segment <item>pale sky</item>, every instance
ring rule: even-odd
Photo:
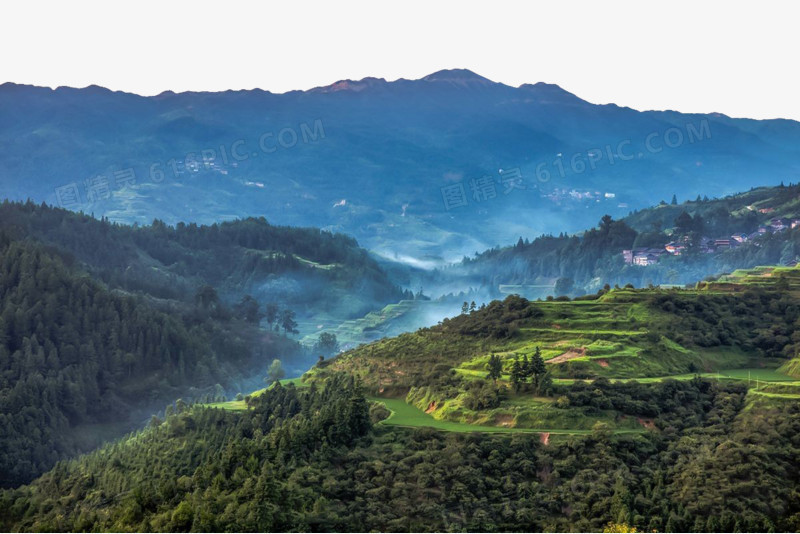
[[[427,0],[322,2],[286,0],[280,2],[204,1],[178,2],[164,0],[107,2],[20,2],[0,6],[0,80],[53,87],[63,85],[79,87],[94,84],[149,96],[164,91],[247,89],[256,87],[275,92],[310,88],[350,77],[418,78],[444,68],[467,68],[496,81],[515,86],[540,81],[555,83],[593,103],[614,103],[639,109],[673,109],[685,112],[720,112],[736,117],[800,119],[800,77],[797,56],[800,51],[799,10],[788,2],[647,2],[643,0],[615,2],[480,2]]]

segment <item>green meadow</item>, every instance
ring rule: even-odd
[[[539,433],[562,434],[591,434],[591,429],[538,428],[522,428],[473,424],[437,419],[401,399],[370,397],[369,400],[384,405],[392,414],[379,424],[404,427],[427,427],[449,432],[475,432],[498,433]],[[617,433],[641,433],[645,429],[623,429],[614,431]]]

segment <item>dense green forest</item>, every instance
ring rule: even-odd
[[[278,357],[292,369],[305,368],[314,357],[285,335],[297,333],[299,315],[325,314],[344,319],[404,297],[370,256],[351,238],[314,229],[270,226],[262,217],[205,226],[181,223],[172,228],[159,221],[144,227],[122,225],[45,205],[4,201],[0,206],[1,259],[0,272],[0,451],[0,485],[7,487],[30,481],[59,459],[85,451],[134,427],[177,397],[219,396],[257,384],[271,360]]]
[[[328,312],[345,318],[360,315],[402,298],[403,292],[392,284],[374,260],[350,237],[313,228],[296,228],[270,225],[264,218],[251,218],[210,225],[183,224],[169,226],[156,219],[150,226],[124,225],[45,205],[4,201],[0,206],[0,228],[15,238],[34,238],[67,253],[108,285],[131,291],[141,291],[159,298],[192,300],[198,286],[207,285],[214,287],[225,302],[235,303],[245,295],[251,295],[263,304],[276,302],[302,313]]]
[[[293,357],[301,352],[297,343],[275,333],[265,332],[234,310],[228,310],[217,301],[211,288],[212,301],[186,305],[174,301],[167,303],[110,289],[77,268],[66,264],[58,252],[30,241],[16,241],[0,233],[0,417],[0,479],[5,487],[28,481],[53,465],[55,461],[98,444],[84,435],[106,436],[105,428],[113,433],[139,423],[129,417],[138,410],[156,410],[163,404],[189,392],[218,395],[254,370],[265,367],[271,356]]]
[[[453,276],[463,277],[466,283],[477,284],[495,290],[501,284],[546,284],[562,279],[556,293],[574,295],[595,291],[605,284],[632,284],[638,287],[654,284],[680,284],[693,283],[710,275],[761,265],[785,264],[800,258],[800,228],[759,237],[757,243],[709,254],[700,252],[698,247],[689,247],[683,255],[675,257],[662,257],[658,264],[645,267],[624,264],[622,250],[637,247],[654,247],[663,249],[664,245],[683,236],[717,238],[728,238],[735,233],[751,234],[773,217],[800,217],[800,184],[759,189],[720,199],[698,199],[677,204],[666,204],[635,212],[616,222],[606,215],[597,227],[578,235],[541,236],[531,241],[521,239],[514,246],[489,249],[431,276],[429,284],[441,283]],[[685,225],[686,216],[691,224]]]
[[[800,526],[800,474],[795,460],[800,446],[800,409],[796,403],[776,404],[749,399],[744,385],[724,385],[703,380],[642,385],[578,384],[567,392],[577,403],[584,392],[600,389],[614,402],[650,398],[655,432],[614,436],[598,426],[590,435],[565,438],[544,445],[535,433],[498,436],[438,432],[430,429],[392,429],[376,423],[381,411],[369,407],[353,377],[336,376],[321,387],[278,386],[251,400],[251,410],[233,412],[181,405],[164,421],[154,421],[147,429],[81,458],[62,463],[30,486],[5,491],[0,498],[0,526],[11,530],[62,531],[566,531],[599,531],[611,523],[653,532],[797,531]]]

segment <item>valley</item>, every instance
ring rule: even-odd
[[[792,459],[800,394],[798,313],[800,308],[800,267],[783,265],[751,266],[753,261],[795,249],[796,229],[774,234],[736,269],[682,285],[603,285],[593,292],[572,288],[563,295],[564,283],[521,284],[538,295],[536,301],[517,296],[515,283],[490,286],[461,277],[464,264],[430,272],[375,258],[347,237],[311,229],[285,228],[250,219],[217,225],[128,226],[31,203],[4,203],[0,208],[2,256],[0,335],[8,364],[2,377],[25,376],[25,382],[6,382],[0,426],[7,452],[1,465],[6,488],[0,491],[0,527],[12,530],[391,530],[395,527],[489,529],[486,517],[504,529],[598,529],[613,523],[657,530],[736,528],[793,529],[796,523],[781,510],[794,505],[786,489],[800,484]],[[601,265],[637,233],[625,223],[605,219],[598,228],[564,240],[577,250]],[[763,495],[760,507],[733,521],[727,511],[749,499],[750,486],[725,469],[731,454],[748,455],[734,461],[753,471],[764,465],[765,453],[778,471],[761,471],[758,485],[780,488]],[[685,476],[712,462],[718,478],[700,485]],[[544,511],[529,502],[529,494],[559,503]],[[585,509],[587,490],[596,493],[602,511]],[[503,510],[506,501],[528,514],[523,522]],[[460,513],[451,503],[466,498],[481,503]],[[77,317],[60,331],[51,317]],[[720,486],[730,495],[723,507],[715,497]],[[32,424],[45,439],[33,444]],[[757,192],[769,200],[785,191]],[[463,290],[442,292],[460,283]],[[142,427],[147,410],[155,412]]]
[[[537,530],[598,530],[617,523],[661,531],[790,530],[796,527],[789,488],[800,487],[800,473],[793,462],[800,410],[800,381],[796,354],[800,268],[760,267],[738,271],[691,288],[606,288],[593,295],[529,301],[514,295],[442,321],[435,326],[372,342],[319,361],[301,377],[281,380],[236,400],[170,405],[166,419],[154,418],[146,428],[91,453],[58,465],[28,486],[0,492],[0,525],[17,530],[306,530],[437,529],[455,525],[468,529]],[[474,498],[473,508],[463,512],[453,501]],[[541,510],[529,497],[556,504]],[[599,508],[586,507],[587,493]],[[766,490],[754,496],[752,483]],[[518,513],[506,511],[511,501]]]
[[[260,89],[133,94],[93,85],[83,88],[2,83],[0,91],[0,531],[30,532],[800,532],[800,121],[736,118],[717,112],[638,111],[603,98],[590,102],[553,83],[502,83],[458,67],[414,78],[344,80],[278,93]],[[377,20],[346,34],[326,16],[316,18],[337,33],[319,49],[339,59],[361,58],[364,42],[380,67],[389,62],[373,35]],[[267,51],[285,5],[258,21],[258,51]],[[397,41],[405,50],[440,32],[441,24]],[[548,44],[541,59],[526,53],[525,63],[544,69],[558,47]],[[187,46],[210,43],[223,29],[215,14],[212,34],[186,39]],[[282,67],[283,55],[254,70],[263,79]],[[733,7],[716,12],[713,27],[737,29],[726,21]],[[407,32],[406,9],[385,17]],[[487,47],[488,26],[468,36]],[[249,15],[230,24],[237,32],[252,22]],[[625,89],[642,93],[643,74]],[[461,32],[460,17],[447,16],[447,25]],[[638,27],[651,38],[652,19]],[[669,97],[688,94],[676,85]],[[602,32],[622,35],[614,24]]]
[[[329,372],[345,372],[360,377],[370,393],[391,402],[404,401],[409,409],[386,420],[465,429],[586,433],[598,422],[615,432],[640,431],[637,415],[610,408],[588,417],[585,407],[557,406],[559,388],[601,379],[649,384],[673,378],[724,380],[750,368],[749,390],[766,398],[789,398],[796,393],[784,374],[798,376],[799,364],[743,342],[744,332],[733,342],[730,331],[713,325],[711,335],[699,334],[697,324],[676,330],[674,312],[679,309],[730,307],[729,296],[748,289],[771,290],[779,280],[781,290],[796,298],[791,267],[750,268],[755,262],[797,256],[796,229],[769,234],[745,256],[740,249],[674,259],[694,266],[690,273],[732,265],[748,267],[683,288],[677,285],[637,289],[621,282],[657,272],[662,266],[624,267],[614,287],[565,285],[562,279],[581,276],[561,269],[561,276],[536,285],[507,270],[555,239],[545,237],[442,269],[426,270],[372,256],[347,237],[315,230],[276,227],[259,218],[208,226],[152,224],[132,227],[31,203],[4,203],[0,208],[0,222],[11,240],[34,240],[72,269],[89,275],[114,294],[134,298],[160,312],[183,314],[190,321],[207,320],[236,338],[243,353],[237,364],[222,363],[198,380],[174,379],[169,394],[153,395],[116,410],[131,410],[116,427],[94,416],[72,415],[54,427],[70,435],[61,447],[43,463],[20,471],[36,475],[69,451],[84,451],[142,425],[148,410],[159,412],[158,405],[177,396],[192,402],[232,396],[260,386],[270,359],[280,359],[289,376],[302,376],[322,353],[329,358],[306,373],[305,380],[324,380]],[[793,216],[798,186],[789,185],[709,201],[659,206],[641,211],[622,221],[602,220],[600,228],[558,240],[584,264],[595,253],[593,279],[604,279],[607,268],[621,261],[621,248],[650,237],[627,226],[648,227],[656,216],[665,221],[695,207],[694,217],[717,217],[710,226],[732,230],[777,214]],[[542,377],[554,390],[514,377],[515,360],[531,360],[536,353],[542,358]],[[86,441],[67,428],[95,428],[100,438]],[[24,339],[10,328],[10,351],[25,351]],[[316,346],[322,335],[335,335],[332,353]],[[487,380],[487,365],[495,356],[501,363],[495,379]],[[779,344],[785,335],[759,333],[756,343],[777,335]],[[529,303],[515,294],[534,295],[541,300]],[[464,314],[462,302],[478,302]],[[211,350],[220,355],[229,349],[220,345]],[[540,272],[553,268],[541,259]],[[553,297],[566,289],[573,297]],[[398,357],[411,351],[408,362]],[[222,326],[232,319],[242,323]]]

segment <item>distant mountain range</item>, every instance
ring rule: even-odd
[[[97,87],[52,89],[6,83],[0,87],[0,184],[3,197],[42,201],[107,217],[113,221],[147,223],[155,219],[207,223],[248,216],[264,216],[272,223],[321,227],[354,235],[361,245],[391,259],[428,267],[497,245],[546,232],[577,231],[592,225],[606,212],[618,219],[634,208],[654,204],[675,194],[682,200],[700,195],[717,197],[758,186],[796,180],[800,170],[800,123],[788,120],[735,119],[719,114],[683,114],[671,111],[638,111],[620,106],[591,104],[555,85],[540,83],[513,88],[465,70],[443,70],[418,80],[346,79],[325,87],[275,94],[260,90],[207,93],[192,92],[143,97]]]

